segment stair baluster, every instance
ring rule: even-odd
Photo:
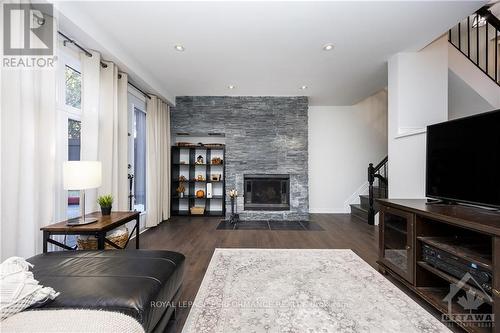
[[[500,85],[500,69],[499,65],[500,51],[499,37],[500,31],[500,19],[493,14],[490,9],[492,5],[486,5],[470,16],[464,22],[460,22],[448,32],[448,41],[486,75],[497,84]],[[466,28],[467,32],[463,33]]]

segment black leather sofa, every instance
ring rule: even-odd
[[[54,252],[37,255],[27,260],[34,265],[33,271],[34,276],[42,285],[51,287],[60,293],[59,297],[35,310],[46,309],[95,309],[120,312],[135,318],[144,328],[145,332],[163,332],[175,310],[175,304],[178,300],[183,278],[185,257],[179,253],[167,251],[132,250],[111,250],[107,251],[74,251]]]

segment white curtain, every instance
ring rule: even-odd
[[[99,143],[99,106],[100,84],[100,54],[96,52],[92,52],[92,58],[83,53],[80,54],[82,77],[82,94],[81,137],[81,152],[80,159],[85,160],[94,161],[99,159],[98,151]],[[98,209],[97,198],[97,189],[86,190],[86,201],[85,203],[87,212],[95,211]]]
[[[146,119],[146,132],[147,136],[146,149],[146,210],[147,214],[146,219],[146,227],[153,227],[157,225],[161,222],[170,218],[170,135],[170,111],[168,105],[156,96],[152,96],[147,102]]]
[[[96,190],[87,190],[86,195],[87,212],[94,211],[99,209],[96,201],[97,195],[110,194],[114,196],[113,210],[128,210],[128,189],[127,168],[128,164],[127,147],[128,143],[127,92],[128,77],[123,73],[119,75],[117,66],[110,62],[106,62],[107,67],[101,67],[101,56],[96,52],[92,52],[93,56],[81,55],[82,75],[82,118],[81,141],[81,160],[100,160],[102,164],[102,186]]]
[[[118,155],[116,158],[118,165],[116,180],[117,183],[116,190],[118,192],[114,193],[116,210],[125,211],[129,210],[128,195],[128,149],[128,75],[124,73],[121,73],[118,82],[118,130],[117,134],[118,148]]]
[[[128,165],[127,146],[128,142],[127,115],[127,74],[121,74],[119,79],[118,67],[111,62],[107,62],[107,67],[101,67],[100,84],[99,135],[99,159],[102,163],[102,185],[98,190],[98,195],[110,194],[114,196],[113,210],[128,210],[127,167]]]
[[[56,111],[56,94],[55,67],[38,69],[1,69],[0,81],[1,133],[1,207],[1,218],[0,225],[1,261],[10,256],[29,257],[42,251],[42,233],[39,228],[54,222],[56,183],[55,158],[57,116]],[[0,17],[4,16],[1,8]]]

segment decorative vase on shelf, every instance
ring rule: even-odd
[[[196,193],[196,197],[199,198],[204,198],[205,194],[205,192],[204,191],[200,189],[200,191],[199,189]]]

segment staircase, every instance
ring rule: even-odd
[[[368,194],[360,195],[360,204],[351,204],[351,215],[371,225],[375,224],[375,215],[379,210],[379,206],[375,199],[388,197],[388,157],[386,157],[374,167],[371,162],[368,167]]]
[[[448,41],[486,75],[498,85],[500,85],[500,1],[495,4],[487,5],[481,8],[475,13],[460,22],[448,32]]]

